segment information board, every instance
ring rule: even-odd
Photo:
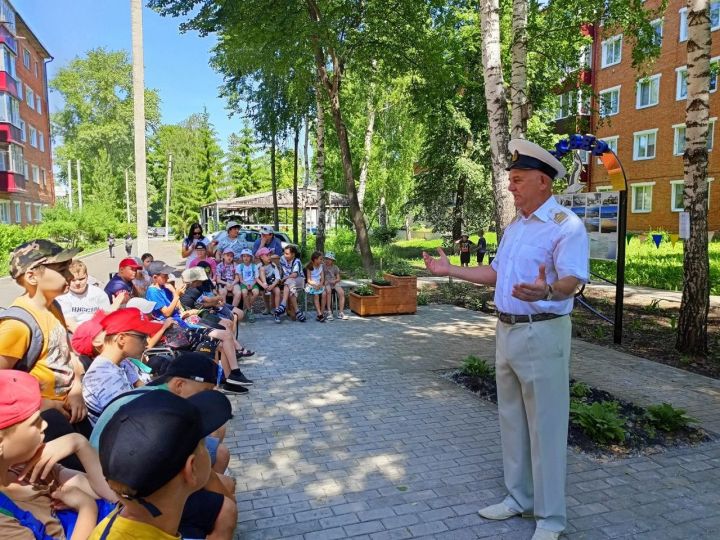
[[[555,195],[559,204],[572,210],[583,222],[588,233],[591,259],[617,260],[619,192],[614,191],[610,192],[597,192]]]

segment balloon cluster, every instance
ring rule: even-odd
[[[591,152],[593,155],[598,156],[611,150],[606,142],[598,139],[595,136],[575,134],[566,139],[560,140],[555,146],[555,150],[551,150],[550,153],[559,160],[564,157],[573,150],[582,150]]]

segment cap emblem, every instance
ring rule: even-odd
[[[511,161],[514,162],[516,162],[519,158],[519,153],[516,149],[511,156]]]

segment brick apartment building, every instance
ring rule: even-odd
[[[684,132],[686,97],[687,24],[685,0],[670,0],[663,16],[653,22],[661,48],[660,56],[653,64],[646,79],[637,81],[638,74],[631,65],[631,45],[620,30],[599,26],[583,28],[583,32],[594,38],[579,79],[592,87],[593,99],[583,99],[570,91],[559,96],[556,115],[558,132],[563,133],[587,131],[608,142],[617,153],[624,167],[628,181],[628,231],[644,232],[653,229],[663,229],[673,233],[678,231],[678,215],[682,208]],[[709,231],[720,231],[720,185],[713,182],[714,177],[720,179],[720,157],[717,150],[709,153],[708,177],[710,181]],[[598,160],[586,158],[583,178],[589,191],[610,190],[606,172]],[[720,98],[716,93],[718,85],[717,75],[711,77],[709,148],[713,148],[717,131],[716,120],[720,111]],[[720,62],[720,1],[711,5],[712,42],[712,60]],[[659,0],[646,0],[648,9],[658,8]]]
[[[0,0],[0,122],[0,223],[27,224],[41,221],[43,208],[55,204],[55,194],[52,165],[46,64],[52,57],[8,0]]]

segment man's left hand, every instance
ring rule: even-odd
[[[548,285],[546,280],[545,265],[541,264],[539,267],[539,271],[536,280],[532,283],[521,283],[513,285],[512,296],[526,302],[533,302],[543,300],[546,296],[548,292]]]

